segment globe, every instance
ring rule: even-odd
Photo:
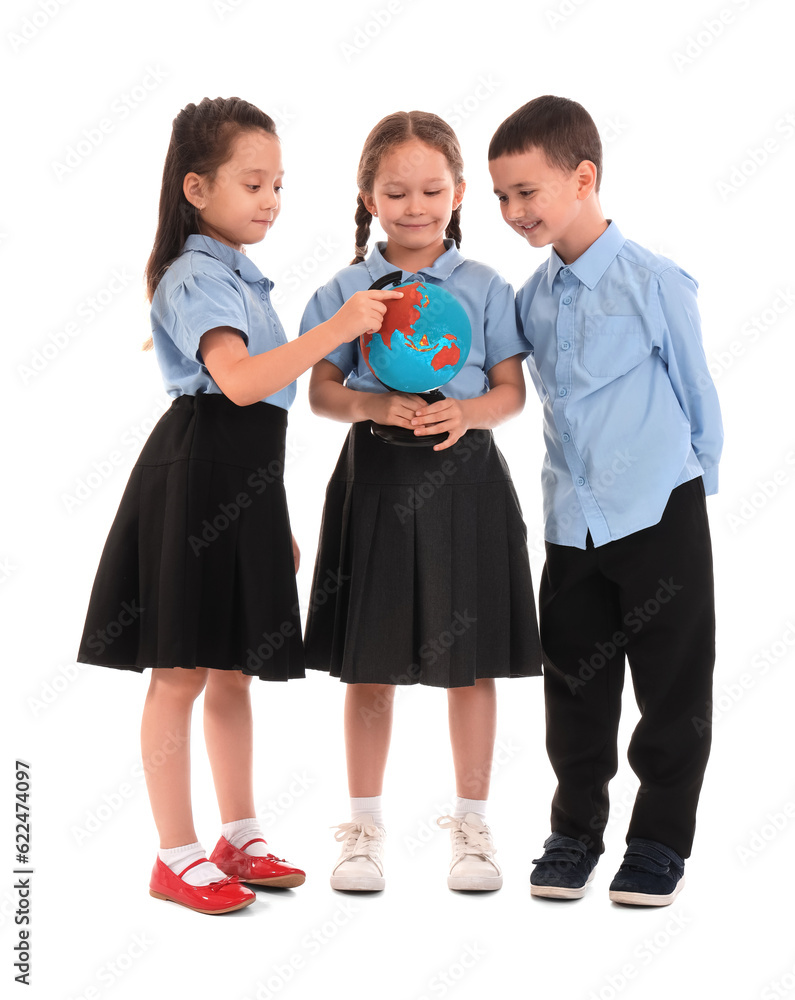
[[[441,287],[420,282],[397,285],[395,289],[403,293],[403,298],[388,301],[383,322],[379,331],[362,335],[359,340],[360,349],[365,362],[376,377],[390,389],[404,392],[419,393],[435,389],[449,382],[465,364],[471,345],[471,328],[467,314],[456,298]]]

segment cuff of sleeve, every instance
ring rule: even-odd
[[[491,354],[486,358],[484,363],[486,373],[497,364],[512,357],[519,357],[523,362],[532,352],[527,342],[517,341],[512,344],[503,346],[498,353]]]
[[[207,371],[200,348],[201,335],[199,335],[195,354],[195,360],[206,369]],[[249,345],[249,337],[247,332],[236,327],[228,327],[241,336],[247,349]],[[214,328],[210,327],[208,330]]]
[[[703,474],[703,482],[706,495],[713,495],[718,493],[718,476],[719,470],[717,465],[715,467],[705,470]]]

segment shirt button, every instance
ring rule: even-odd
[[[561,345],[562,350],[568,350],[570,347],[570,343],[566,341],[563,341]]]
[[[563,298],[562,302],[567,305],[571,303],[572,299],[573,298],[569,295],[568,295]]]
[[[585,479],[582,477],[578,477],[577,482],[578,486],[583,486],[585,483]]]
[[[265,293],[263,291],[261,294],[261,298],[262,300],[266,300],[267,297]]]
[[[570,436],[567,432],[562,435],[562,439],[565,443],[570,441]]]
[[[564,388],[560,388],[558,391],[558,395],[561,397],[565,397],[567,394],[567,390]]]
[[[562,269],[562,273],[565,277],[566,276],[570,273],[570,269],[569,267],[565,267]]]

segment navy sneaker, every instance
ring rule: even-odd
[[[544,843],[545,852],[542,858],[532,860],[535,867],[530,875],[531,895],[562,899],[577,899],[582,897],[593,876],[598,857],[590,852],[582,842],[559,833],[552,833]]]
[[[621,866],[609,888],[609,899],[617,903],[652,906],[662,906],[671,904],[684,885],[684,861],[675,851],[658,842],[642,838],[630,838]]]

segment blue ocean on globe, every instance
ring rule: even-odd
[[[390,389],[414,393],[430,391],[449,382],[465,364],[471,345],[471,327],[467,313],[455,297],[441,287],[420,282],[397,285],[395,290],[403,292],[403,298],[390,301],[380,331],[360,337],[360,348],[367,365],[380,381]]]

